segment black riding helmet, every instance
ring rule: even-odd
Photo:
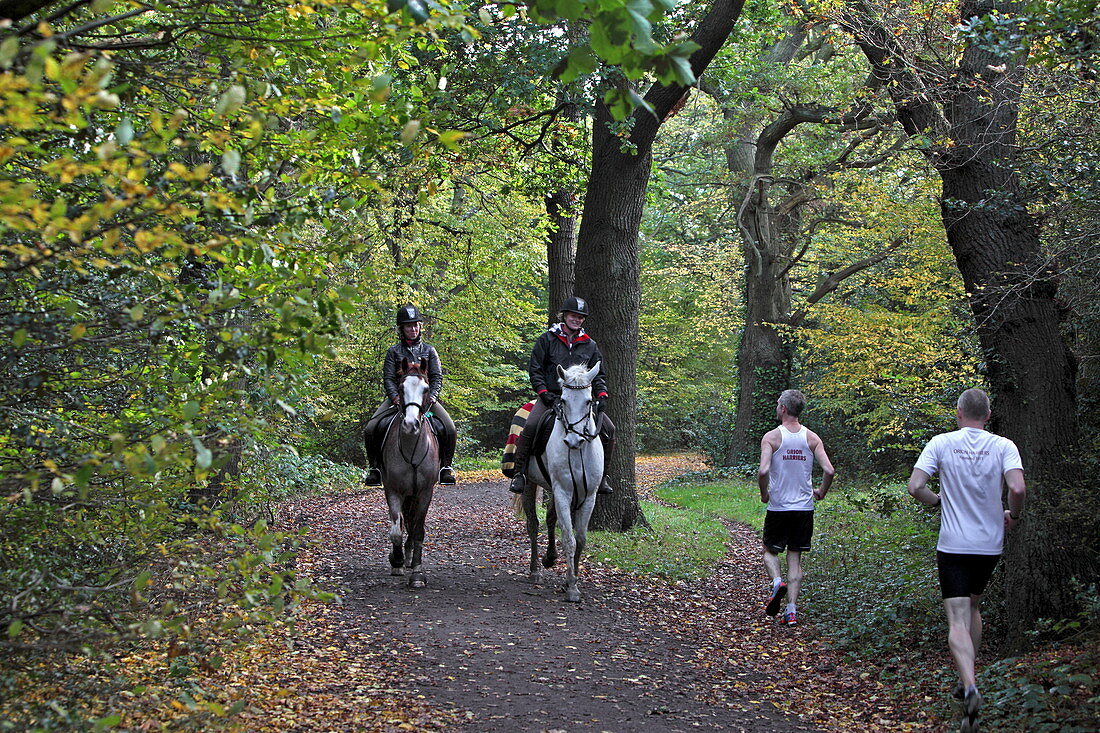
[[[410,304],[403,306],[397,311],[395,320],[397,325],[400,326],[405,324],[424,321],[423,317],[416,307]]]
[[[565,300],[560,309],[561,312],[572,312],[580,315],[587,316],[589,315],[587,303],[584,299],[574,296]]]

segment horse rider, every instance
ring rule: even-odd
[[[456,477],[452,465],[456,444],[456,429],[453,421],[438,398],[442,388],[443,378],[441,363],[435,348],[422,340],[423,316],[414,305],[404,305],[397,311],[395,320],[398,342],[387,350],[383,368],[383,381],[386,397],[366,424],[364,434],[369,470],[366,480],[366,486],[378,486],[382,485],[381,466],[382,443],[391,418],[399,412],[401,407],[398,370],[405,358],[411,363],[418,363],[425,358],[428,364],[429,397],[425,412],[429,411],[437,417],[443,427],[439,435],[440,461],[439,484],[456,484]]]
[[[526,484],[526,464],[533,437],[547,409],[553,409],[562,396],[557,367],[567,368],[581,363],[588,368],[604,360],[597,344],[582,328],[588,313],[588,306],[585,300],[577,297],[569,297],[560,308],[560,322],[554,324],[535,341],[528,367],[531,384],[538,396],[531,410],[524,427],[516,442],[515,471],[511,480],[510,492],[522,493]],[[614,445],[615,427],[606,413],[605,404],[608,398],[605,372],[602,366],[593,383],[593,391],[597,403],[596,416],[599,435],[604,447],[604,475],[597,493],[612,494],[606,470],[608,458]]]

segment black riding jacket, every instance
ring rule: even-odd
[[[582,329],[571,341],[564,330],[561,323],[553,325],[535,341],[528,368],[531,384],[537,394],[548,391],[561,395],[561,388],[556,367],[559,365],[566,369],[577,364],[582,364],[590,368],[600,361],[602,367],[592,383],[595,396],[607,396],[606,375],[603,363],[603,358],[595,341]]]
[[[387,395],[392,401],[399,398],[398,373],[404,358],[411,362],[419,362],[422,358],[428,361],[429,396],[434,401],[438,398],[442,388],[443,374],[440,359],[434,347],[419,338],[412,342],[402,339],[388,349],[384,360],[383,375],[384,388]]]

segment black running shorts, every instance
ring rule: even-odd
[[[942,599],[982,595],[1001,555],[957,554],[937,551],[937,563]]]
[[[778,554],[789,548],[791,551],[806,552],[810,550],[813,527],[813,518],[814,514],[813,510],[799,511],[775,511],[769,510],[766,514],[763,532],[763,545],[774,554]]]

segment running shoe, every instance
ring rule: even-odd
[[[963,700],[963,717],[960,728],[960,733],[976,733],[979,729],[979,712],[983,701],[982,697],[975,687],[967,690]]]
[[[796,611],[786,611],[783,616],[782,623],[788,626],[793,626],[797,625]]]
[[[782,600],[786,595],[787,591],[787,585],[781,582],[779,586],[775,589],[766,605],[765,611],[768,616],[775,616],[779,611]]]

